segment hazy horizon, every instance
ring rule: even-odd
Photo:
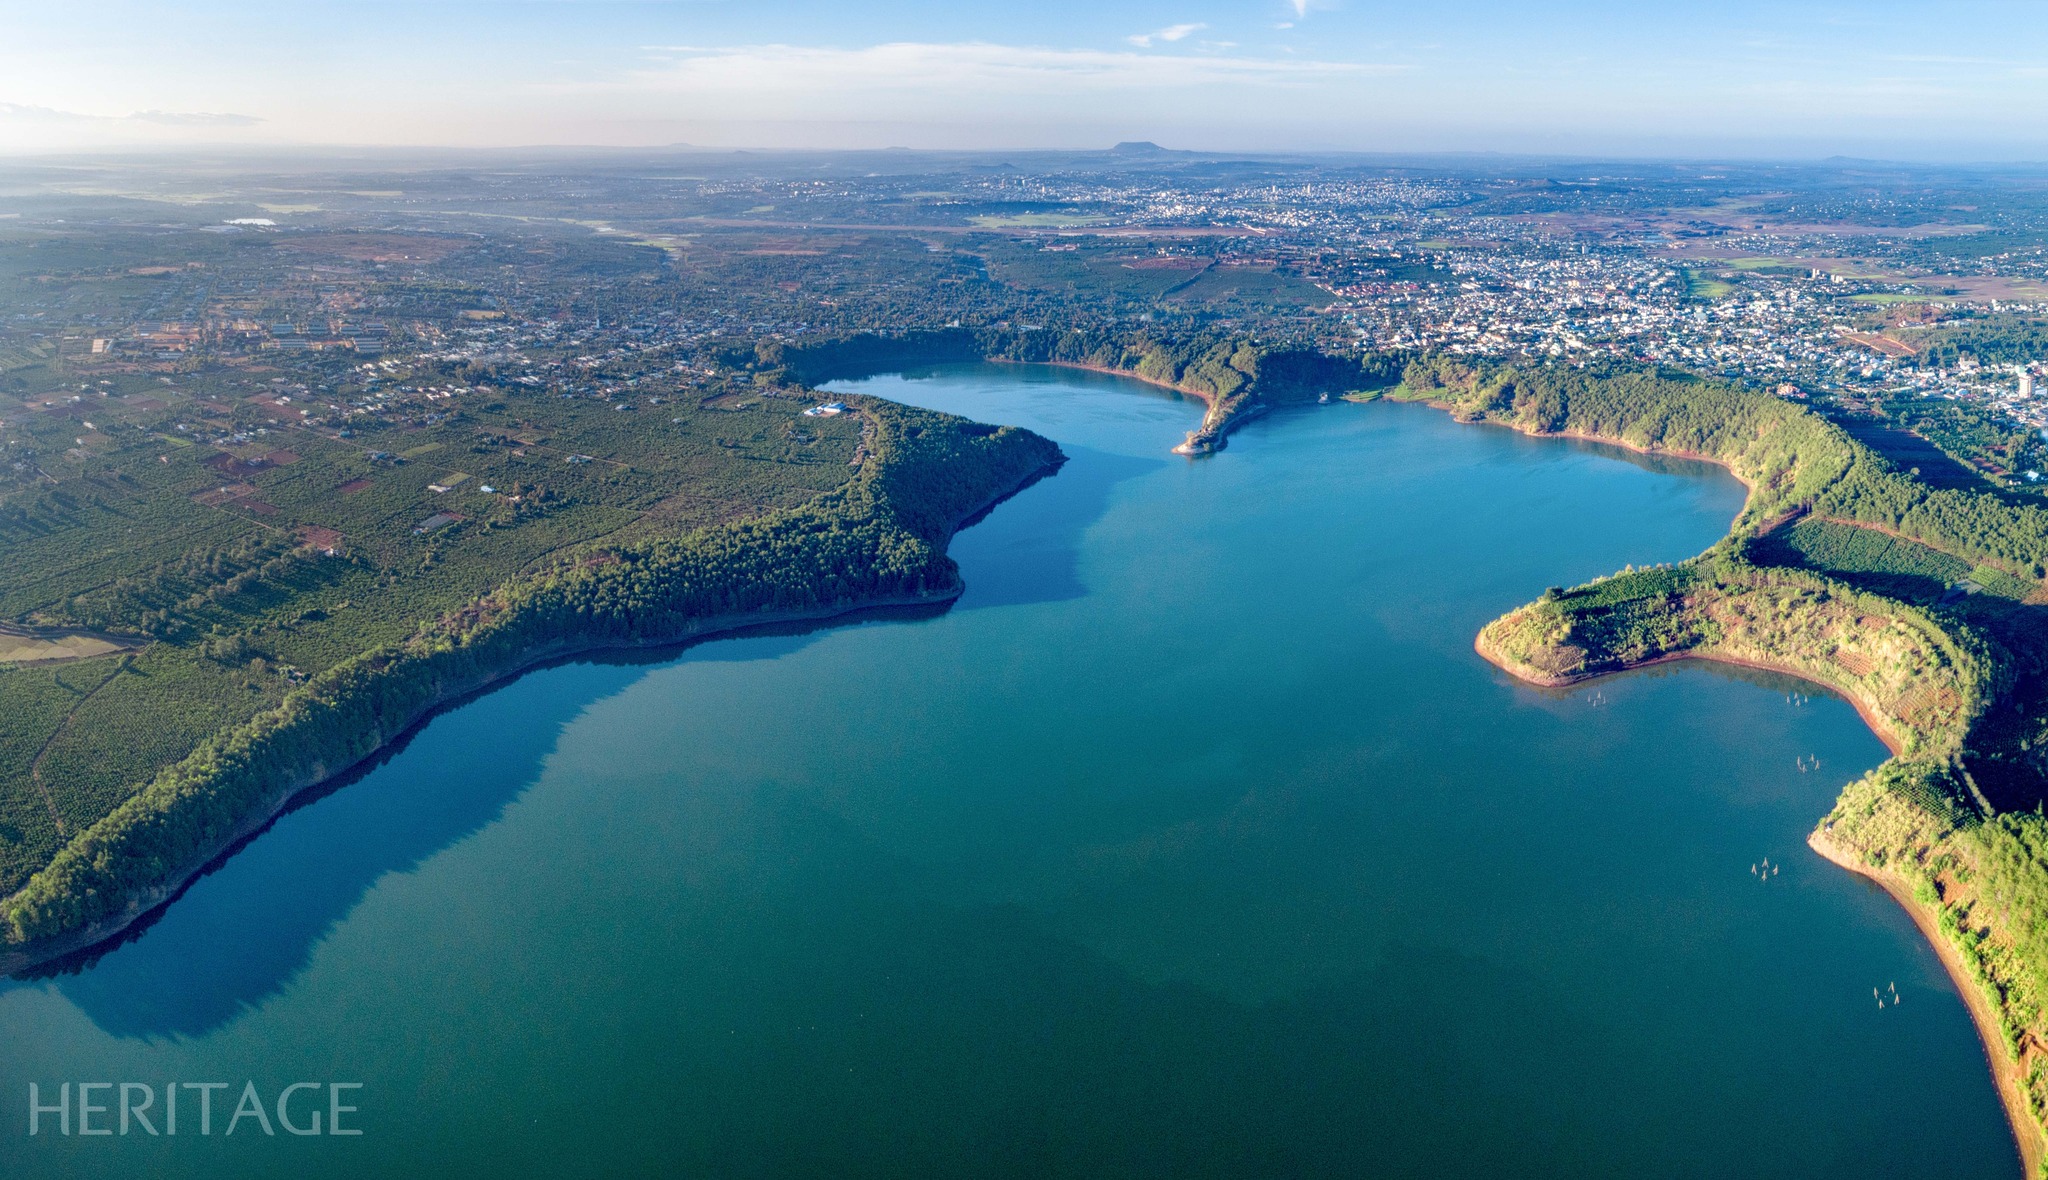
[[[804,2],[741,6],[709,0],[316,4],[278,10],[230,0],[183,3],[0,4],[14,34],[0,48],[0,153],[15,155],[165,148],[282,147],[532,148],[558,146],[795,150],[1085,150],[1137,139],[1195,151],[1461,153],[1632,158],[1874,159],[1930,162],[2048,160],[2048,135],[2032,116],[2048,98],[2048,67],[2009,50],[2048,33],[2048,10],[2014,2],[1946,5],[1939,22],[1901,4],[1682,5],[1653,11],[1603,0],[1531,6],[1460,0],[1422,11],[1350,0],[1210,0],[970,7],[907,0],[851,7]]]
[[[1615,166],[1682,169],[1869,168],[2004,174],[2048,173],[2048,145],[2037,156],[1993,157],[1803,153],[1789,147],[1776,155],[1762,149],[1747,152],[1555,151],[1495,149],[1196,148],[1145,140],[1119,140],[1115,142],[1052,147],[872,147],[720,145],[679,142],[659,144],[540,143],[495,145],[340,143],[238,143],[214,141],[88,145],[66,148],[12,148],[0,144],[0,162],[28,165],[283,165],[296,162],[321,167],[340,164],[402,168],[457,161],[492,162],[512,166],[552,159],[653,159],[668,155],[729,161],[736,157],[757,157],[764,161],[829,160],[839,157],[927,162],[936,159],[1029,161],[1040,158],[1125,158],[1137,163],[1260,161],[1309,164],[1351,163],[1369,167],[1428,167],[1460,172],[1483,164],[1540,176],[1564,167]]]

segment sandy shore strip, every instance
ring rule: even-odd
[[[2041,1176],[2042,1162],[2048,1155],[2048,1142],[2026,1099],[2021,1067],[2004,1052],[2004,1035],[1996,1005],[1969,972],[1958,951],[1941,936],[1936,915],[1913,897],[1911,887],[1896,875],[1867,866],[1854,853],[1831,840],[1824,831],[1816,830],[1808,839],[1809,846],[1824,858],[1879,885],[1905,910],[1945,968],[1970,1013],[2023,1163],[2025,1177]],[[1534,677],[1510,665],[1484,642],[1483,633],[1474,642],[1475,652],[1515,679],[1541,687],[1567,687],[1640,668],[1687,659],[1715,661],[1780,673],[1820,686],[1848,699],[1868,726],[1896,756],[1899,745],[1866,705],[1854,696],[1791,667],[1708,652],[1673,653],[1613,670],[1568,677]]]
[[[1959,952],[1940,933],[1935,913],[1914,897],[1911,888],[1899,875],[1863,863],[1853,852],[1834,841],[1824,830],[1817,830],[1808,837],[1808,845],[1823,858],[1880,886],[1910,917],[1935,952],[1964,1001],[1977,1028],[1996,1087],[2005,1106],[2009,1124],[2023,1162],[2024,1175],[2030,1178],[2040,1175],[2044,1156],[2048,1156],[2048,1146],[2026,1100],[2020,1064],[2003,1052],[2004,1036],[1996,1006],[1970,974]]]

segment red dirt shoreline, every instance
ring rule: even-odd
[[[1899,877],[1868,865],[1836,843],[1824,830],[1816,830],[1806,841],[1814,852],[1841,868],[1868,879],[1883,889],[1909,916],[1934,951],[1964,1001],[1979,1035],[1994,1082],[2006,1109],[2009,1125],[2027,1177],[2040,1176],[2044,1157],[2048,1157],[2048,1144],[2027,1103],[2017,1063],[1997,1052],[1994,1046],[2003,1043],[2003,1031],[1998,1016],[1982,993],[1955,949],[1941,936],[1935,919]]]
[[[1997,1051],[2004,1038],[1998,1015],[1954,948],[1942,938],[1936,921],[1900,878],[1869,866],[1818,829],[1809,835],[1807,845],[1823,858],[1880,886],[1909,916],[1944,967],[1971,1016],[2027,1177],[2041,1175],[2043,1158],[2048,1158],[2048,1143],[2028,1107],[2018,1065]],[[1672,653],[1611,670],[1564,677],[1533,675],[1514,667],[1485,643],[1483,633],[1474,640],[1474,649],[1481,657],[1517,680],[1544,687],[1566,687],[1659,664],[1696,659],[1771,671],[1824,687],[1849,700],[1865,723],[1895,756],[1901,752],[1898,744],[1865,703],[1834,685],[1822,682],[1794,667],[1709,652]]]
[[[2016,1066],[1999,1056],[2003,1030],[1991,1005],[1952,948],[1940,937],[1938,927],[1905,887],[1857,861],[1817,831],[1808,837],[1809,847],[1833,864],[1876,882],[1903,908],[1941,961],[1971,1014],[2027,1177],[2041,1176],[2044,1159],[2048,1159],[2048,1144],[2026,1101]],[[1794,667],[1709,652],[1672,653],[1611,670],[1568,677],[1547,677],[1517,669],[1487,646],[1483,630],[1474,640],[1474,652],[1504,672],[1520,681],[1544,687],[1564,687],[1653,665],[1689,659],[1714,661],[1779,673],[1827,688],[1850,702],[1869,729],[1897,756],[1901,745],[1868,702]],[[1621,447],[1639,454],[1664,455],[1714,464],[1728,471],[1754,495],[1754,486],[1722,459],[1697,453],[1639,446],[1624,441],[1575,431],[1544,432],[1504,423],[1493,423],[1536,438],[1569,438]],[[1454,413],[1456,406],[1431,398],[1405,399]],[[1897,531],[1855,522],[1841,522],[1898,536]],[[1781,520],[1770,522],[1764,532],[1785,522]]]
[[[1562,677],[1535,675],[1511,666],[1500,654],[1489,649],[1482,634],[1474,639],[1475,652],[1505,673],[1526,683],[1549,688],[1568,687],[1657,665],[1687,660],[1723,663],[1786,675],[1821,687],[1847,700],[1872,732],[1895,757],[1902,753],[1902,745],[1870,705],[1836,685],[1830,684],[1792,666],[1707,651],[1674,652],[1611,669]]]

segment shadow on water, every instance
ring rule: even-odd
[[[1550,450],[1560,447],[1573,452],[1619,461],[1655,474],[1708,479],[1733,478],[1726,467],[1711,461],[1666,453],[1648,452],[1617,444],[1586,438],[1555,435],[1531,435],[1505,423],[1456,420],[1460,426],[1475,426],[1511,434],[1528,447],[1540,450]],[[1395,402],[1374,402],[1375,409],[1439,415],[1444,413],[1434,407],[1419,404]]]
[[[126,1037],[197,1036],[213,1031],[280,990],[309,963],[314,949],[383,876],[410,869],[494,822],[539,775],[563,730],[592,703],[620,692],[645,674],[646,666],[690,660],[770,660],[793,654],[828,628],[863,622],[916,621],[946,613],[941,606],[869,610],[818,623],[768,626],[669,647],[591,654],[543,664],[512,682],[448,703],[355,770],[301,794],[271,823],[222,853],[171,899],[109,941],[22,974],[16,980],[54,980],[56,988],[107,1034]],[[467,708],[485,695],[493,698],[487,707]],[[720,638],[745,638],[748,643],[716,644]],[[20,984],[0,980],[0,994]]]
[[[1724,466],[1705,460],[1665,454],[1649,453],[1614,444],[1589,439],[1536,437],[1525,436],[1531,444],[1539,446],[1555,446],[1561,441],[1569,451],[1624,463],[1654,474],[1694,479],[1733,479]]]
[[[1753,685],[1775,693],[1811,698],[1822,697],[1834,699],[1853,708],[1853,702],[1833,687],[1787,673],[1701,657],[1670,661],[1612,672],[1566,686],[1545,686],[1528,683],[1497,669],[1495,673],[1497,679],[1534,698],[1549,701],[1565,701],[1579,698],[1604,684],[1627,681],[1660,679],[1673,676],[1702,674],[1728,681]]]
[[[1604,687],[1681,676],[1700,676],[1751,685],[1785,697],[1788,701],[1821,698],[1833,700],[1853,710],[1855,703],[1833,687],[1784,672],[1701,657],[1674,660],[1611,672],[1564,686],[1544,686],[1527,683],[1497,668],[1492,670],[1497,681],[1509,685],[1525,701],[1540,702],[1541,707],[1554,714],[1576,711],[1586,700],[1604,695]],[[1871,729],[1873,739],[1879,736]]]
[[[585,655],[539,666],[548,676],[527,675],[443,706],[363,765],[298,797],[276,820],[221,854],[172,898],[113,939],[17,977],[50,981],[105,1033],[138,1038],[205,1035],[281,990],[306,967],[319,943],[386,874],[407,871],[494,822],[539,775],[561,732],[593,702],[622,691],[655,664],[773,660],[795,653],[830,629],[857,623],[918,621],[944,615],[953,605],[869,610],[821,622],[768,626],[673,647]],[[1038,480],[1025,495],[1003,501],[1003,529],[975,529],[986,513],[965,525],[951,548],[970,582],[959,609],[1069,600],[1087,593],[1077,574],[1082,535],[1104,514],[1114,485],[1164,464],[1072,446],[1057,479]],[[493,698],[487,707],[467,708],[485,695]],[[0,979],[0,993],[21,984]]]
[[[1075,600],[1087,595],[1078,570],[1084,532],[1104,516],[1115,485],[1165,466],[1164,461],[1114,454],[1083,447],[1065,446],[1068,459],[1055,479],[1045,481],[1028,496],[1005,502],[1003,528],[962,531],[949,550],[966,575],[967,588],[957,605],[962,610]]]

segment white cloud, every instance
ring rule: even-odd
[[[150,108],[122,114],[90,113],[55,105],[0,101],[0,153],[39,151],[66,151],[170,145],[245,143],[275,138],[276,126],[259,117],[236,113],[179,111]]]
[[[261,118],[241,114],[205,112],[179,112],[147,110],[116,116],[90,114],[36,105],[7,102],[0,102],[0,121],[38,123],[115,125],[140,123],[162,126],[197,127],[235,127],[250,126],[263,122]]]
[[[575,114],[582,120],[646,127],[645,135],[698,143],[794,143],[863,142],[887,134],[886,142],[952,145],[1091,142],[1179,135],[1187,127],[1242,127],[1254,122],[1357,118],[1387,98],[1382,80],[1411,70],[1406,65],[1244,53],[1206,45],[1192,52],[1194,29],[1169,48],[1070,49],[978,42],[901,42],[850,48],[778,44],[741,45],[657,54],[651,63],[602,79],[531,83],[524,100],[507,103]]]
[[[1189,57],[1104,49],[1064,49],[974,41],[940,43],[897,41],[858,50],[810,45],[742,45],[677,53],[659,69],[635,71],[623,86],[637,90],[774,94],[839,88],[848,84],[881,84],[904,90],[938,90],[957,84],[1123,86],[1190,84],[1223,78],[1262,78],[1275,81],[1402,73],[1407,67],[1361,61],[1298,61],[1268,57]],[[589,84],[595,88],[611,88],[619,84]]]
[[[218,127],[241,126],[252,126],[265,121],[259,117],[233,113],[197,112],[170,112],[154,110],[131,113],[123,117],[127,120],[165,125]]]
[[[1147,34],[1133,35],[1125,39],[1130,43],[1141,48],[1149,48],[1156,42],[1172,43],[1180,41],[1192,34],[1208,27],[1204,22],[1171,25]]]
[[[1390,64],[1240,57],[1214,54],[1180,55],[1002,45],[988,42],[940,43],[899,42],[851,49],[773,44],[697,50],[677,54],[656,68],[637,70],[617,81],[559,84],[557,91],[669,94],[710,104],[739,103],[753,116],[783,108],[804,108],[815,97],[848,102],[859,95],[894,95],[934,108],[954,99],[991,99],[1038,93],[1153,91],[1217,84],[1287,86],[1399,73],[1408,67]]]

